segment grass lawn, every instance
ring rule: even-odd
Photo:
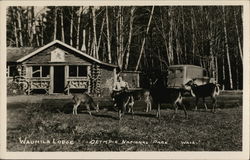
[[[169,105],[164,105],[162,111],[162,116],[160,120],[155,117],[156,113],[155,109],[149,113],[144,112],[146,105],[142,102],[136,102],[135,107],[135,118],[128,114],[119,122],[117,114],[112,107],[112,103],[100,99],[101,111],[97,113],[93,112],[93,116],[89,116],[82,105],[83,112],[76,115],[72,115],[72,105],[70,97],[54,97],[50,98],[35,96],[23,96],[25,100],[20,100],[20,97],[8,97],[7,112],[7,150],[10,151],[242,151],[242,94],[227,94],[221,95],[218,99],[218,108],[216,113],[214,114],[209,111],[205,112],[200,103],[200,109],[196,112],[192,111],[193,105],[193,98],[186,98],[185,103],[188,109],[189,118],[185,120],[183,111],[179,110],[178,114],[174,120],[171,119],[174,111]],[[208,107],[211,102],[208,101]]]

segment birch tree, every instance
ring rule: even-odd
[[[70,23],[70,45],[73,46],[73,26],[74,28],[73,24],[74,14],[73,13],[74,9],[73,5],[71,8],[71,12]]]
[[[154,5],[151,10],[150,16],[147,27],[145,36],[144,36],[141,47],[139,56],[136,66],[135,71],[137,71],[138,70],[142,55],[143,52],[146,39],[146,37],[148,33],[152,18],[154,11]]]
[[[243,62],[243,55],[241,42],[240,37],[239,30],[237,22],[236,13],[235,9],[233,9],[234,16],[235,30],[236,28],[237,39],[239,52],[240,54],[241,62]]]
[[[222,7],[223,17],[223,21],[224,27],[223,25],[224,33],[225,42],[226,54],[228,67],[229,77],[229,86],[230,84],[229,88],[230,87],[229,89],[233,89],[232,73],[231,66],[229,51],[228,41],[227,34],[226,19],[225,6]]]
[[[52,39],[56,40],[57,38],[57,7],[55,7],[54,12],[54,38]]]
[[[108,7],[107,5],[105,9],[106,21],[106,25],[107,39],[107,43],[108,57],[108,62],[111,63],[112,62],[111,55],[111,45],[110,38],[109,23],[109,18],[108,11]]]
[[[23,40],[22,27],[22,25],[21,12],[21,8],[19,7],[18,6],[16,12],[17,10],[17,17],[18,27],[19,39],[20,45],[22,48],[23,44]]]
[[[125,62],[125,67],[124,67],[126,71],[128,69],[129,59],[130,53],[131,43],[133,31],[133,25],[134,17],[135,7],[131,7],[130,11],[130,15],[129,28],[128,44]]]
[[[61,38],[62,42],[65,42],[64,27],[64,21],[63,8],[61,8],[61,13],[60,11],[61,15],[60,13],[61,23]]]
[[[93,35],[93,40],[92,44],[93,56],[94,57],[98,59],[99,59],[99,56],[97,52],[97,44],[96,29],[96,18],[95,11],[95,7],[91,7],[92,15],[92,21]]]

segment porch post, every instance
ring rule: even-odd
[[[32,83],[31,85],[32,81],[31,82],[32,74],[32,66],[27,66],[26,64],[26,79],[28,79],[29,86],[28,90],[28,94],[29,96],[31,91],[31,87]]]
[[[49,94],[53,94],[54,88],[54,66],[50,66],[50,83]]]
[[[87,76],[88,78],[88,82],[87,85],[88,83],[87,89],[89,94],[91,89],[90,86],[91,81],[90,83],[91,79],[89,76]],[[91,74],[91,68],[89,64],[87,67],[87,75],[89,75],[93,76]]]
[[[65,82],[64,86],[66,90],[67,88],[67,95],[69,95],[70,91],[70,87],[68,85],[68,81],[69,73],[68,75],[69,71],[69,65],[65,65]],[[65,90],[64,89],[64,91],[65,91]]]

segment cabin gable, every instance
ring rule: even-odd
[[[69,64],[74,63],[74,64],[78,62],[79,63],[86,65],[90,65],[91,64],[90,60],[89,60],[85,57],[59,44],[55,44],[43,50],[31,57],[24,61],[23,63],[28,64],[48,64],[61,62],[59,63],[65,63]],[[60,52],[65,53],[61,56],[64,56],[62,60],[54,60],[52,54],[56,54],[52,52]]]

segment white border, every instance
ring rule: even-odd
[[[0,53],[0,78],[0,89],[1,87],[0,96],[0,126],[1,131],[0,159],[48,159],[112,159],[249,159],[249,96],[249,89],[250,75],[249,64],[250,60],[249,37],[250,34],[249,29],[249,5],[250,1],[246,0],[214,1],[209,1],[205,0],[201,1],[166,1],[162,0],[154,1],[122,1],[115,0],[111,1],[102,1],[100,0],[88,1],[30,1],[4,1],[0,2],[0,10],[1,14],[0,23],[0,33],[1,37],[0,46],[1,44]],[[6,58],[6,6],[16,5],[25,6],[29,5],[40,6],[56,6],[60,5],[67,6],[73,6],[86,5],[84,6],[95,5],[97,6],[106,5],[112,6],[117,5],[135,5],[139,6],[154,5],[244,5],[243,13],[244,17],[243,18],[244,34],[243,32],[244,46],[243,50],[244,56],[244,72],[243,107],[243,152],[6,152],[6,95],[6,77],[5,79]]]

